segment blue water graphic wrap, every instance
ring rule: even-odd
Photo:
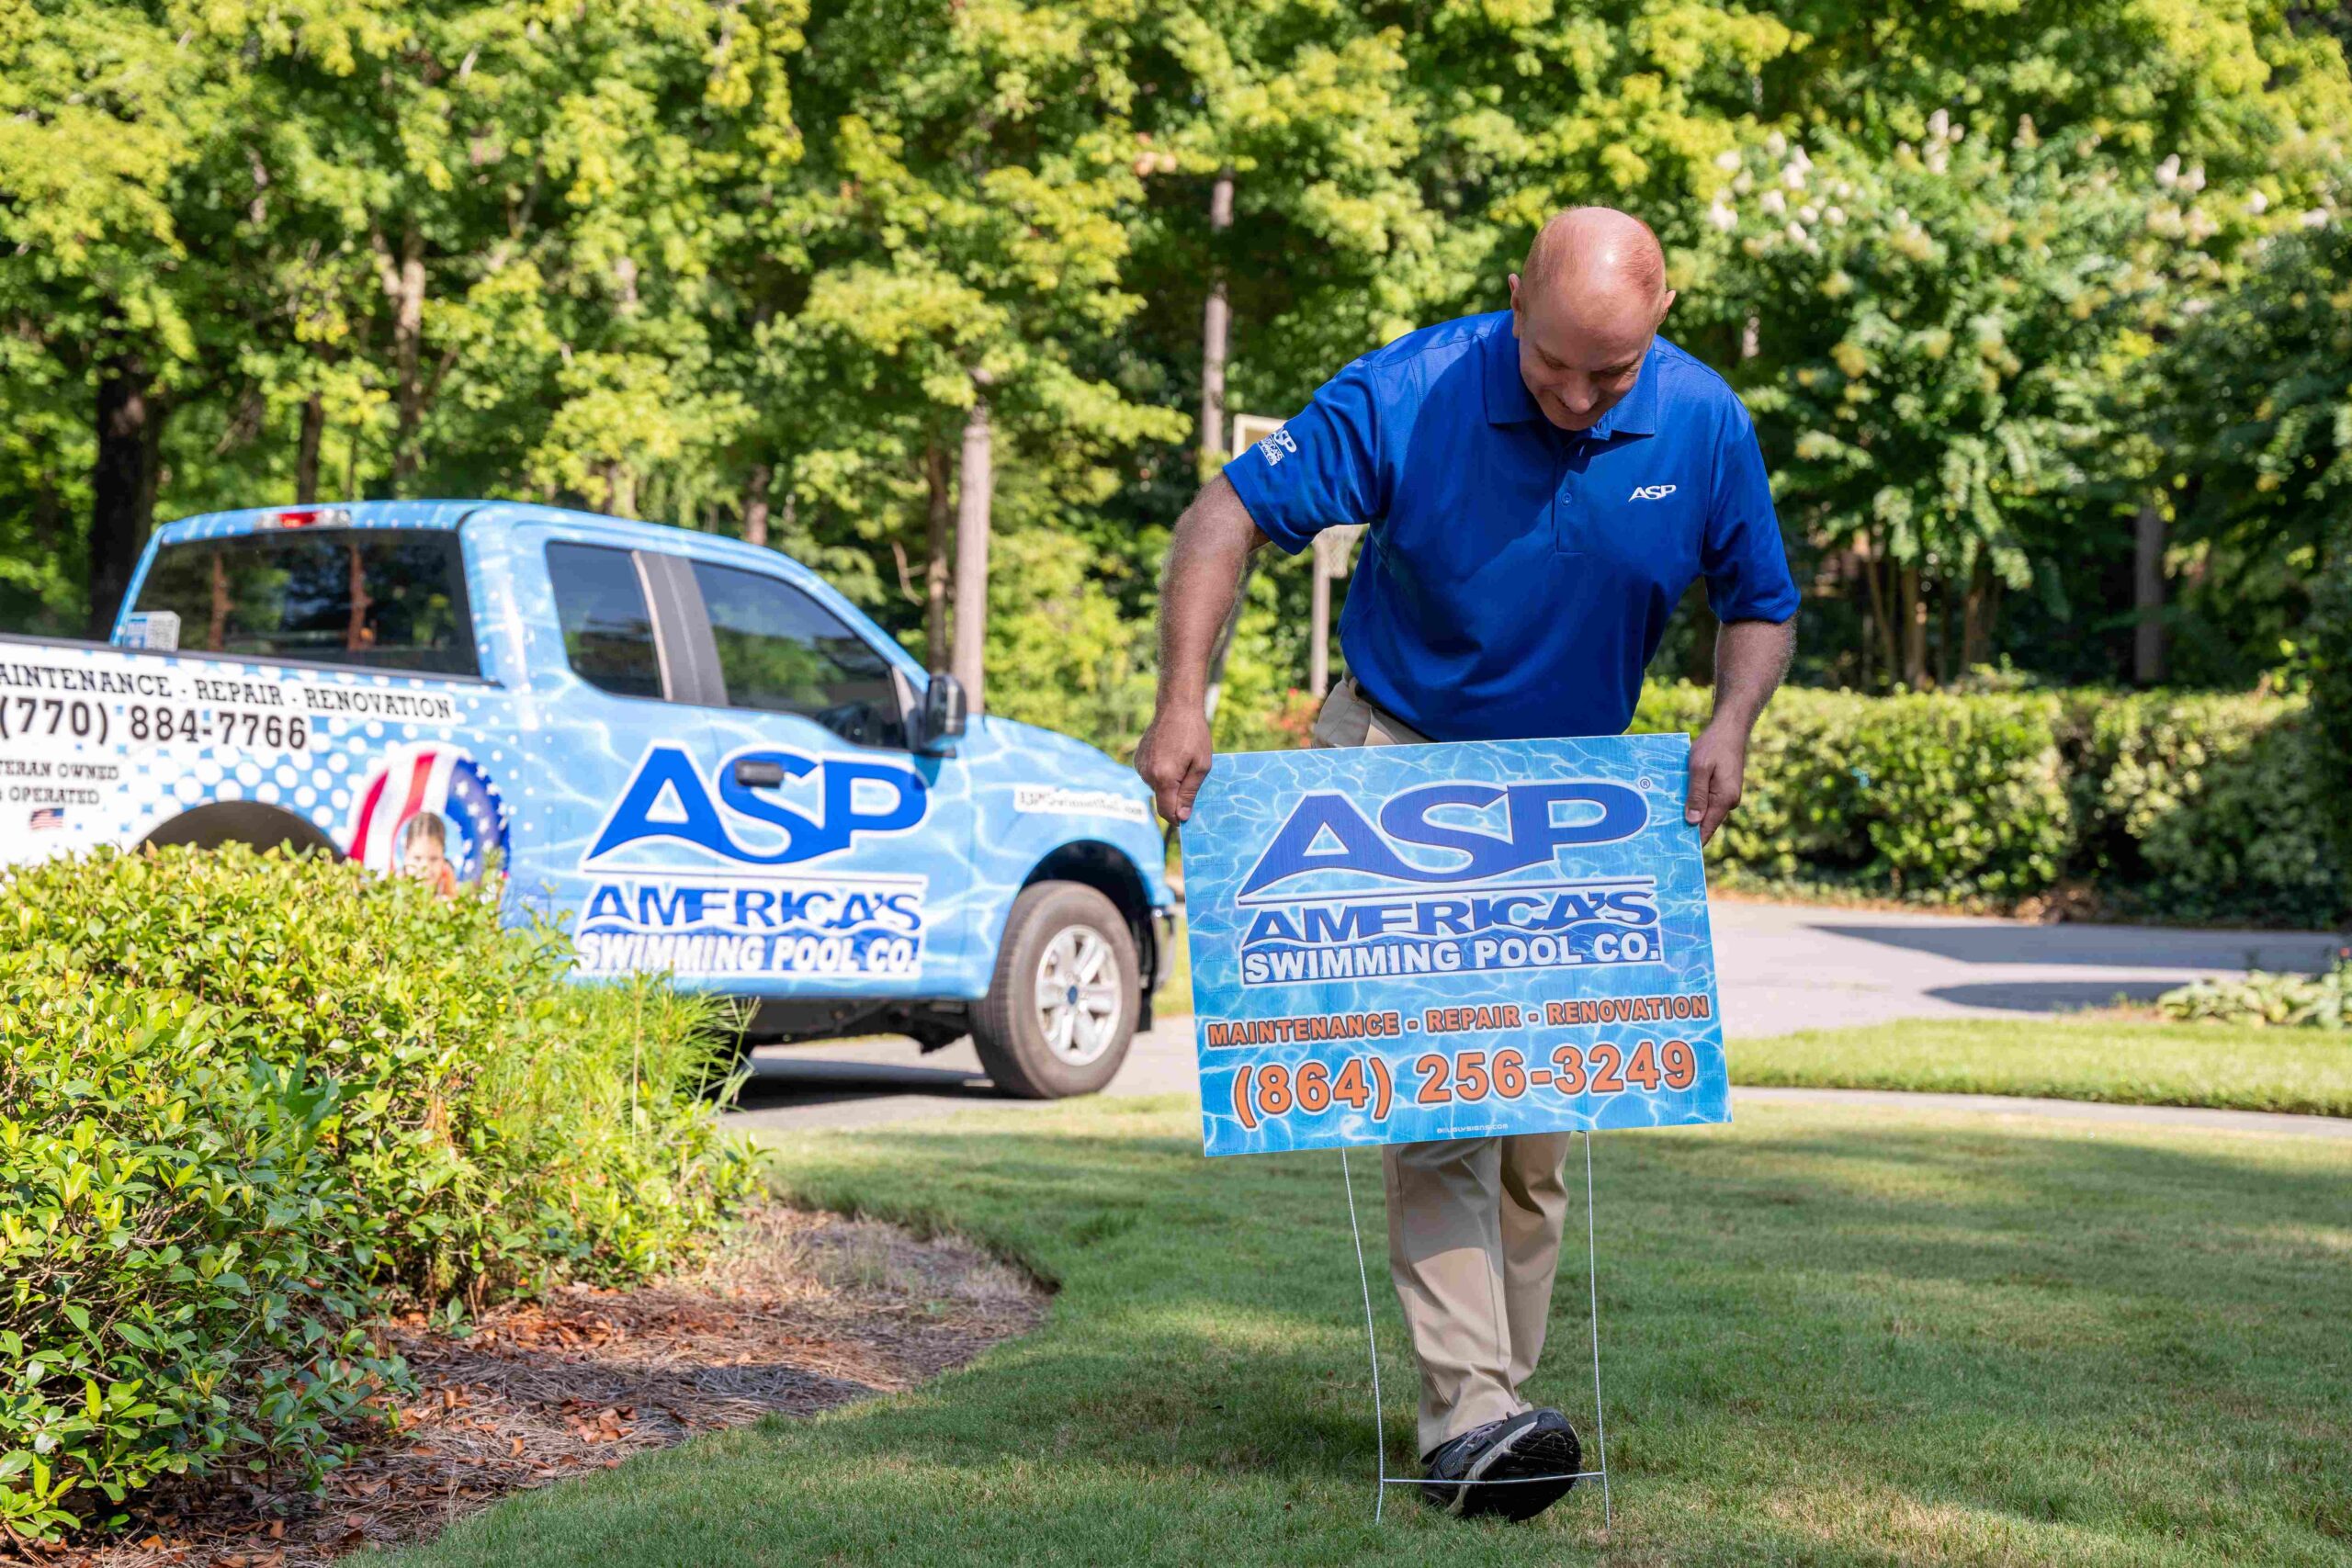
[[[471,885],[495,862],[509,918],[561,922],[577,940],[582,976],[657,971],[689,987],[756,998],[974,999],[987,993],[1013,900],[1057,852],[1131,872],[1151,908],[1173,904],[1148,793],[1129,770],[1081,741],[996,716],[980,716],[939,756],[851,743],[804,716],[620,696],[575,676],[567,659],[545,552],[557,541],[668,553],[782,579],[830,611],[887,661],[912,702],[930,678],[887,634],[812,572],[774,551],[719,537],[549,508],[499,502],[366,502],[335,509],[334,527],[458,530],[481,677],[415,675],[193,654],[0,638],[0,865],[109,844],[135,846],[189,810],[243,802],[272,807],[378,871],[412,873]],[[158,530],[158,547],[269,529],[277,514],[266,509],[186,519]],[[779,769],[782,784],[750,790],[732,771],[744,759]],[[438,833],[413,834],[411,824],[429,815]],[[117,641],[135,636],[127,612]]]
[[[1683,816],[1690,742],[1680,735],[1260,752],[1218,757],[1182,832],[1205,1153],[1212,1156],[1519,1134],[1728,1122],[1730,1111],[1700,842]]]

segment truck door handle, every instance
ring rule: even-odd
[[[750,788],[776,787],[785,782],[785,771],[781,764],[773,761],[747,759],[736,761],[732,767],[732,775],[737,784]]]

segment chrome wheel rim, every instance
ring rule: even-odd
[[[1038,962],[1035,978],[1036,1011],[1048,1051],[1060,1062],[1076,1066],[1090,1065],[1108,1052],[1116,1039],[1124,1010],[1124,997],[1117,963],[1109,942],[1092,927],[1074,926],[1062,929],[1047,942]]]

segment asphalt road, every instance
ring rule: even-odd
[[[1917,1017],[2018,1017],[2105,1004],[2121,997],[2143,1000],[2195,977],[2238,973],[2249,967],[2317,969],[2335,946],[2334,935],[2083,925],[2032,925],[2003,920],[1720,901],[1712,909],[1724,1024],[1731,1039]],[[984,1077],[968,1041],[926,1055],[902,1037],[763,1049],[733,1122],[765,1132],[872,1124],[947,1113],[977,1104],[1006,1105]],[[1110,1095],[1196,1093],[1191,1018],[1167,1019],[1136,1043]],[[2211,1118],[2244,1118],[2251,1126],[2309,1122],[2332,1134],[2352,1135],[2352,1122],[2153,1108],[2071,1106],[2066,1113],[2188,1125],[2222,1125]],[[1743,1090],[1742,1098],[1856,1098],[1840,1091]],[[1864,1096],[1861,1100],[1974,1100],[1974,1096]],[[2012,1111],[2047,1103],[2018,1100],[1978,1108]]]

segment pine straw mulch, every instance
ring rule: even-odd
[[[361,1451],[315,1495],[290,1483],[234,1474],[158,1486],[114,1543],[16,1556],[0,1541],[0,1561],[56,1568],[302,1568],[367,1546],[423,1539],[506,1495],[619,1464],[624,1456],[775,1413],[804,1415],[916,1384],[1036,1324],[1045,1300],[1032,1280],[953,1237],[922,1242],[891,1225],[779,1208],[759,1210],[718,1257],[699,1271],[632,1291],[568,1288],[540,1302],[494,1309],[458,1339],[412,1318],[388,1325],[381,1334],[415,1369],[417,1392],[392,1425],[352,1433]]]

